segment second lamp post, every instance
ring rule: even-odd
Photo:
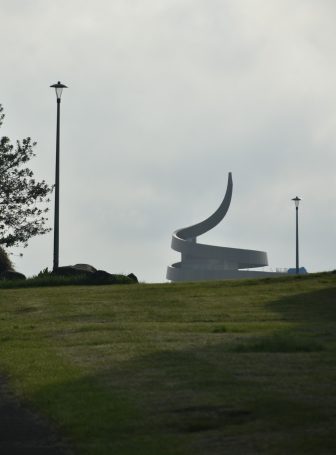
[[[299,203],[301,200],[297,195],[296,197],[292,199],[295,203],[296,213],[296,274],[299,274],[299,242],[298,223],[298,213]]]
[[[56,140],[56,159],[55,182],[55,202],[54,225],[54,243],[53,266],[53,271],[56,271],[59,265],[59,175],[60,153],[60,109],[61,97],[63,89],[68,87],[58,81],[58,83],[50,86],[55,89],[57,101],[57,117]]]

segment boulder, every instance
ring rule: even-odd
[[[0,273],[0,279],[3,280],[25,280],[26,278],[26,276],[24,274],[17,272],[13,270],[6,270]]]
[[[127,275],[132,281],[138,283],[138,279],[137,279],[136,275],[132,274],[134,273],[129,273],[131,274]]]
[[[75,267],[77,269],[82,270],[86,272],[93,272],[91,273],[97,272],[97,269],[94,267],[88,264],[76,264],[72,267]]]
[[[111,274],[103,270],[97,270],[97,271],[93,273],[90,277],[93,280],[91,281],[102,283],[116,283],[117,281],[117,279],[115,275],[113,274]]]
[[[109,284],[120,283],[120,276],[113,274],[103,270],[96,270],[93,266],[86,264],[77,264],[73,265],[65,266],[58,267],[58,269],[52,273],[59,276],[77,276],[84,275],[91,283],[96,284]],[[122,282],[128,283],[137,283],[138,281],[137,277],[132,273],[127,276],[128,279],[123,278]]]
[[[72,276],[87,275],[91,275],[92,273],[93,272],[89,272],[82,269],[77,268],[74,266],[60,266],[62,267],[58,267],[56,271],[51,272],[55,275],[60,276]]]
[[[85,275],[89,276],[98,271],[97,270],[96,268],[88,264],[76,264],[74,265],[64,266],[58,267],[58,269],[52,273],[59,276],[72,276]]]

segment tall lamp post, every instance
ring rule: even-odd
[[[59,265],[59,175],[60,153],[60,109],[61,97],[63,89],[68,87],[59,81],[58,83],[50,86],[51,88],[55,88],[56,95],[57,101],[57,116],[56,139],[56,159],[55,182],[55,203],[54,226],[54,242],[53,265],[53,271],[56,271]]]
[[[297,195],[296,197],[291,200],[294,201],[296,210],[296,274],[299,274],[299,242],[298,223],[298,215],[299,203],[301,200]]]

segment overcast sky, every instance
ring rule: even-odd
[[[37,177],[54,183],[56,118],[56,95],[49,86],[59,80],[70,87],[63,92],[61,110],[60,265],[88,263],[113,273],[135,273],[143,282],[165,281],[166,266],[180,257],[170,249],[171,234],[176,229],[203,220],[217,208],[225,193],[228,172],[232,170],[234,186],[231,208],[223,222],[211,232],[199,238],[199,242],[267,251],[270,267],[295,267],[295,210],[291,197],[300,196],[300,263],[310,271],[336,269],[335,233],[336,227],[336,3],[332,0],[74,0],[0,0],[1,86],[0,102],[4,106],[6,118],[0,133],[14,140],[29,136],[38,142],[36,158],[30,163]],[[17,269],[30,276],[52,265],[53,237],[49,234],[30,241],[28,248],[13,250],[15,254],[24,253],[23,258],[13,256]],[[50,226],[53,222],[53,208],[51,204]]]

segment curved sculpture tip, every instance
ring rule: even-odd
[[[176,233],[180,237],[184,239],[191,239],[203,234],[207,232],[216,226],[225,216],[230,206],[232,196],[233,186],[232,174],[230,171],[228,174],[228,181],[225,196],[222,202],[217,210],[213,214],[203,221],[194,225],[187,227],[188,228],[179,229]]]

